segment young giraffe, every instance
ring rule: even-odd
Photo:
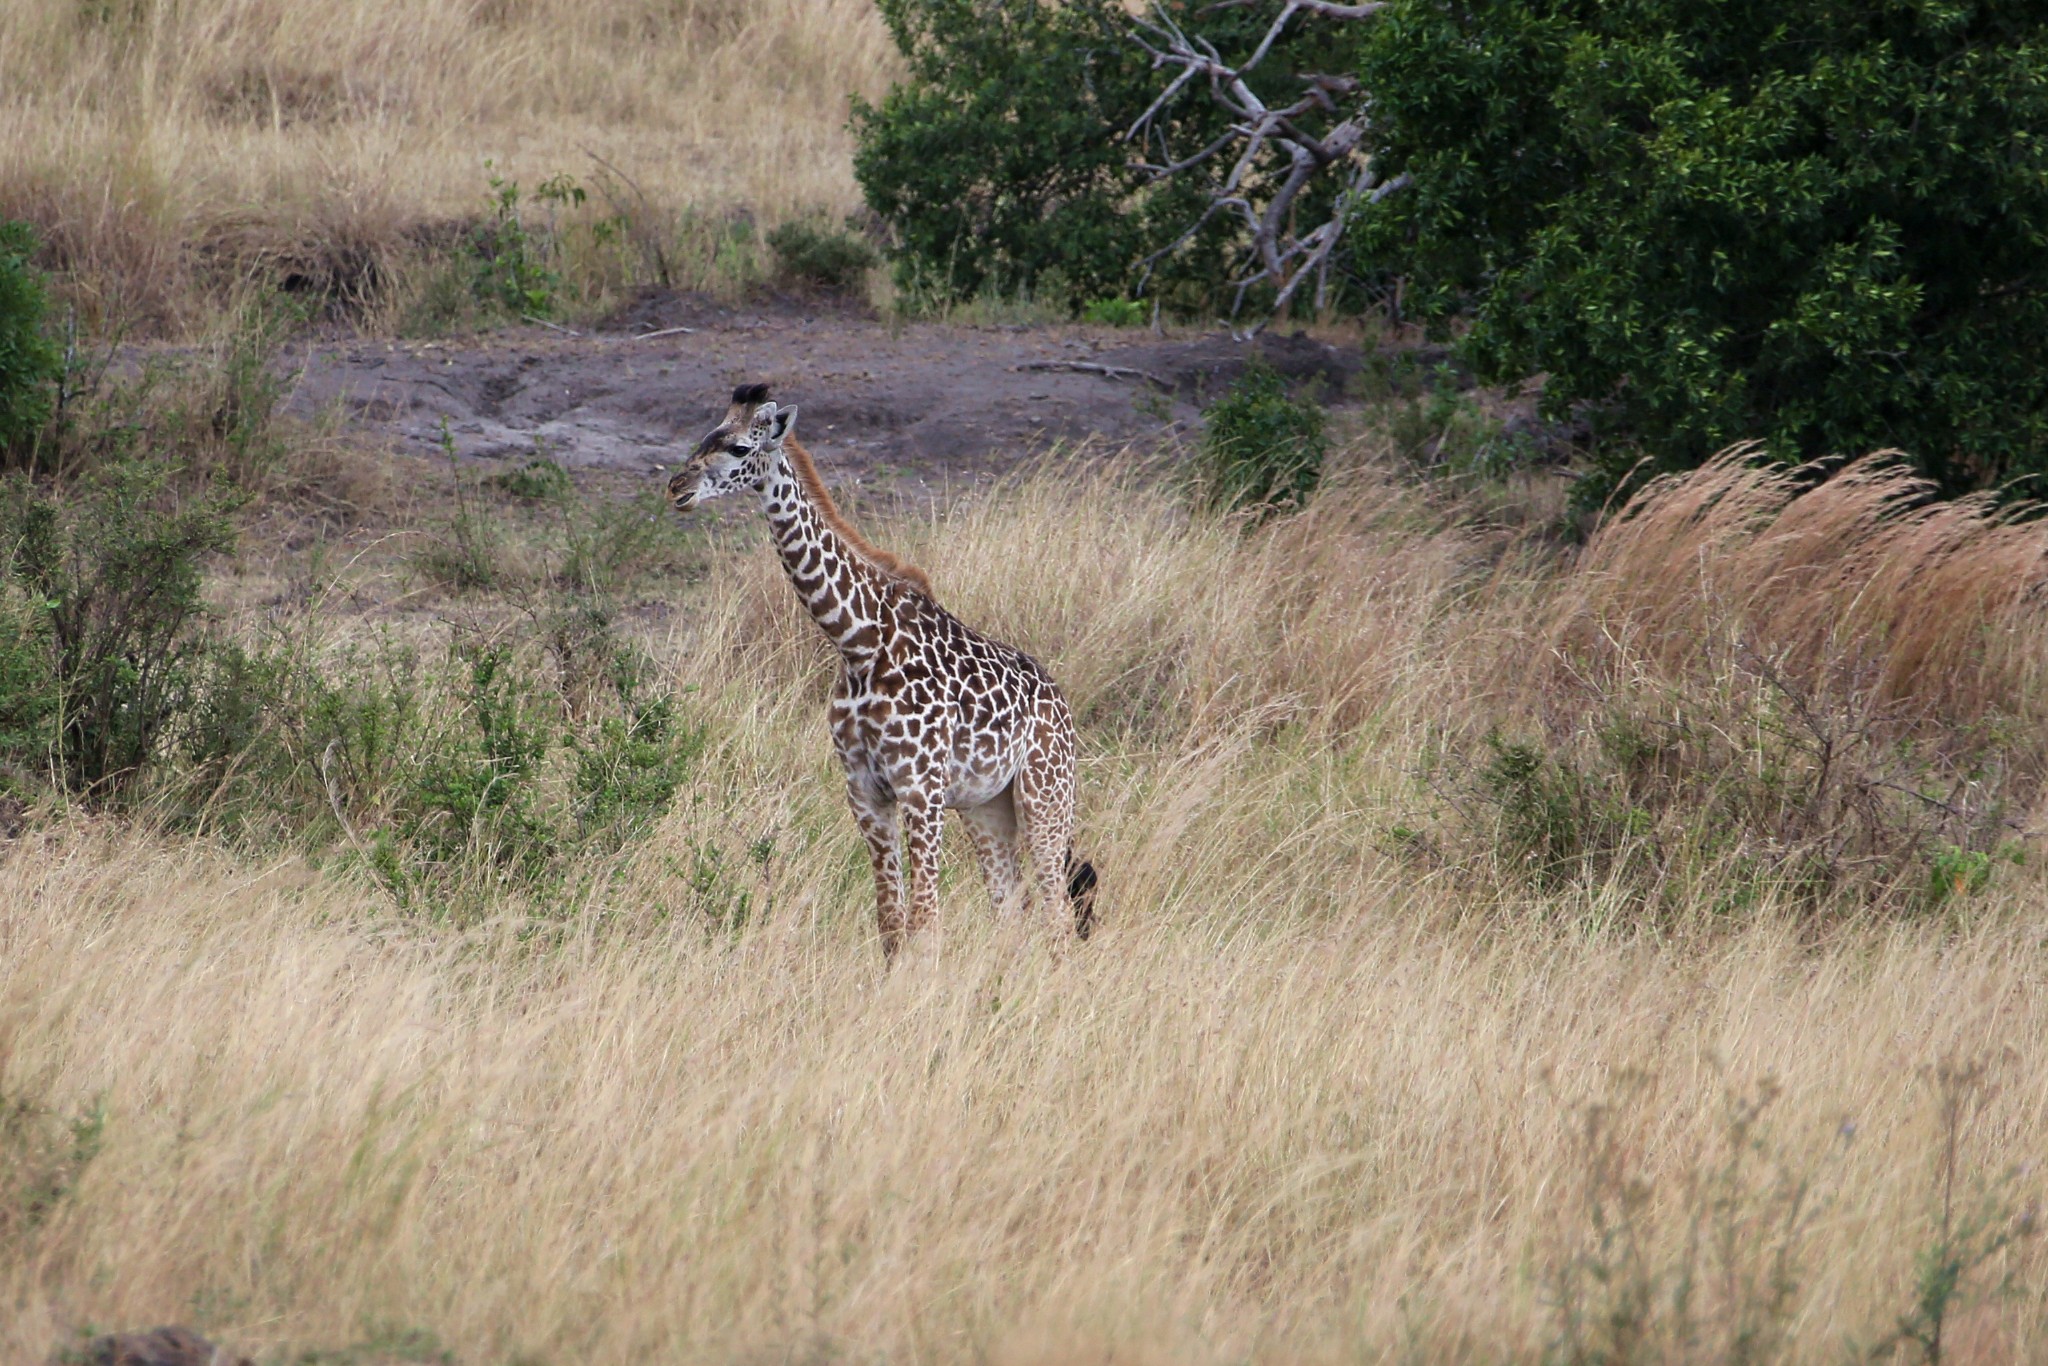
[[[1071,901],[1075,932],[1085,940],[1092,929],[1096,875],[1091,864],[1074,860],[1071,847],[1077,749],[1072,711],[1044,668],[1030,656],[972,631],[939,605],[922,570],[864,541],[841,516],[807,452],[791,435],[799,409],[771,403],[765,383],[738,387],[725,420],[708,435],[669,483],[670,500],[681,511],[740,490],[757,494],[787,575],[809,612],[838,648],[843,662],[828,713],[834,748],[845,771],[853,813],[870,850],[884,959],[932,920],[944,811],[949,806],[964,817],[996,911],[1010,913],[1030,899],[1019,862],[1019,826],[1035,873],[1036,898],[1048,913]],[[907,910],[903,884],[903,854],[911,864]]]

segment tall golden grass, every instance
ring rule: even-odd
[[[808,209],[844,213],[857,207],[846,124],[848,94],[879,95],[894,69],[894,51],[869,0],[346,0],[313,6],[286,0],[13,0],[0,13],[0,214],[37,223],[88,306],[111,321],[173,330],[194,325],[218,297],[221,276],[256,269],[304,272],[340,291],[372,272],[400,269],[407,242],[435,224],[478,214],[487,193],[484,159],[527,187],[563,172],[594,186],[608,163],[625,207],[666,221],[683,211],[750,211],[769,223]]]
[[[1555,652],[1554,622],[1590,596],[1627,594],[1629,524],[1562,569],[1473,531],[1367,470],[1295,518],[1254,529],[1202,516],[1126,467],[1069,463],[927,517],[855,518],[927,567],[956,612],[1046,658],[1084,718],[1084,849],[1104,872],[1103,929],[1062,956],[990,917],[962,849],[949,856],[940,931],[892,973],[875,953],[865,859],[843,810],[819,715],[831,661],[756,535],[718,538],[659,649],[713,738],[698,780],[642,848],[564,909],[514,905],[464,930],[404,918],[367,882],[78,821],[20,840],[0,856],[0,1073],[15,1190],[71,1187],[0,1231],[0,1356],[36,1362],[83,1327],[192,1320],[236,1349],[270,1355],[435,1339],[463,1362],[703,1360],[1285,1361],[1722,1360],[1830,1360],[1875,1349],[1916,1306],[1927,1256],[2015,1236],[1970,1268],[1944,1325],[1945,1361],[2016,1361],[2048,1353],[2048,1270],[2025,1222],[2048,1105],[2048,950],[2037,859],[1928,916],[1855,914],[1822,921],[1767,886],[1740,916],[1708,911],[1725,886],[1695,887],[1696,916],[1649,920],[1629,887],[1593,880],[1546,892],[1512,874],[1420,863],[1391,832],[1430,798],[1414,777],[1446,730],[1477,727]],[[1666,588],[1666,620],[1727,631],[1724,603],[1761,601],[1776,570],[1748,584]],[[1788,514],[1781,508],[1705,553],[1715,566],[1745,565]],[[1943,1119],[1937,1075],[1975,1058],[1990,1067]],[[1926,532],[1911,514],[1862,524],[1862,554]],[[99,1154],[80,1166],[61,1121],[99,1108]],[[1949,1243],[1939,1235],[1941,1153],[1960,1139]]]
[[[1752,448],[1737,446],[1693,473],[1661,479],[1596,538],[1566,604],[1567,620],[1625,636],[1636,650],[1668,667],[1688,667],[1744,637],[1749,647],[1819,691],[1866,688],[1876,701],[1939,724],[1965,723],[2016,710],[2031,724],[2042,722],[2048,663],[2048,537],[2024,509],[2003,513],[1986,497],[1946,501],[1895,452],[1854,461],[1810,494],[1819,472],[1758,463]]]

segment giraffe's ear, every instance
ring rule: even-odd
[[[793,428],[799,410],[796,405],[788,405],[775,410],[770,417],[768,425],[768,441],[779,444]]]

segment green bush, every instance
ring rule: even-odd
[[[20,464],[49,421],[63,356],[45,331],[47,301],[41,276],[29,262],[37,242],[26,224],[0,221],[0,464]]]
[[[2013,0],[1956,5],[1787,3],[1769,7],[1676,0],[1630,5],[1456,0],[1391,6],[1367,30],[1360,73],[1374,100],[1375,155],[1385,175],[1411,174],[1412,187],[1361,213],[1353,243],[1360,266],[1406,273],[1406,305],[1434,323],[1469,317],[1461,349],[1483,378],[1509,383],[1542,372],[1547,417],[1587,406],[1619,438],[1604,477],[1581,486],[1602,499],[1641,444],[1662,468],[1689,466],[1737,439],[1762,438],[1782,460],[1901,446],[1950,492],[2048,472],[2048,232],[2048,13]]]
[[[50,638],[48,616],[40,599],[32,598],[18,582],[0,582],[0,794],[29,786],[35,774],[46,768],[55,749],[57,719],[61,712],[61,697]]]
[[[881,257],[872,245],[854,233],[835,230],[826,224],[807,219],[794,219],[768,232],[765,241],[776,257],[777,275],[787,285],[831,293],[849,293],[861,286],[867,271],[879,263]]]
[[[1319,483],[1328,444],[1323,410],[1312,401],[1289,399],[1284,378],[1255,353],[1229,391],[1205,411],[1206,428],[1196,467],[1207,499],[1217,509],[1298,507]]]
[[[1121,138],[1170,81],[1132,39],[1132,17],[1118,0],[880,0],[882,13],[909,69],[878,106],[854,100],[855,170],[868,204],[890,227],[899,286],[943,301],[1023,295],[1073,311],[1085,300],[1134,294],[1145,256],[1168,246],[1195,224],[1232,159],[1225,155],[1157,185],[1132,166],[1137,159],[1188,155],[1223,134],[1231,121],[1200,89],[1184,89],[1157,120],[1162,143],[1139,149]],[[1222,300],[1243,235],[1233,218],[1221,214],[1150,274],[1145,292],[1193,310]],[[1344,70],[1358,41],[1349,27],[1295,22],[1256,74],[1260,90],[1283,103],[1299,97],[1299,72]],[[1203,0],[1161,0],[1164,12],[1214,43],[1227,61],[1246,58],[1265,33],[1272,14],[1210,6]],[[1328,207],[1312,192],[1299,205],[1304,217]]]
[[[54,740],[57,775],[68,789],[98,798],[129,785],[156,756],[168,730],[189,707],[205,643],[198,627],[205,615],[200,572],[206,558],[232,549],[236,539],[227,504],[215,499],[180,501],[169,490],[172,470],[165,466],[130,461],[100,472],[66,498],[18,481],[9,488],[0,518],[0,574],[24,591],[40,617],[30,637],[42,643],[57,702]]]
[[[559,249],[555,233],[528,228],[519,183],[498,175],[487,160],[486,171],[490,191],[488,216],[469,231],[468,246],[472,257],[470,287],[478,303],[512,317],[551,316],[563,281],[558,263]],[[568,175],[555,175],[537,187],[532,197],[551,210],[580,207],[587,200],[587,193]]]

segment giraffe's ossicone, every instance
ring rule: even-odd
[[[830,728],[855,817],[871,853],[883,954],[889,959],[935,915],[943,815],[948,807],[962,814],[998,914],[1019,912],[1034,899],[1063,935],[1068,912],[1075,932],[1086,939],[1094,924],[1096,871],[1072,855],[1077,749],[1073,712],[1043,666],[1022,651],[980,635],[940,606],[923,571],[863,540],[839,513],[809,454],[792,436],[798,409],[770,402],[766,384],[737,388],[725,420],[707,435],[668,484],[671,502],[680,511],[735,492],[757,498],[788,577],[804,606],[840,652],[841,668],[829,709]],[[1027,851],[1033,875],[1027,884],[1021,858]]]

